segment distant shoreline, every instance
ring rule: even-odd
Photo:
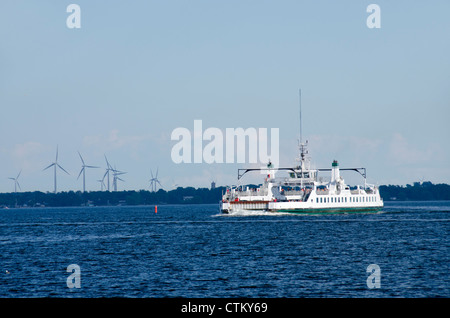
[[[36,191],[32,192],[0,193],[0,208],[31,207],[69,207],[92,206],[145,206],[173,204],[213,204],[217,203],[221,200],[222,194],[226,191],[226,187],[222,186],[210,189],[206,188],[180,187],[176,189],[168,191],[161,189],[156,192],[152,192],[147,190],[130,190],[110,192],[108,191],[91,191],[89,192],[73,191],[54,193]],[[380,186],[380,193],[383,200],[387,202],[406,201],[446,201],[450,200],[450,185],[446,184],[434,184],[430,182],[416,182],[411,185],[402,186],[394,185],[384,185]]]

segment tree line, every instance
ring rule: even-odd
[[[4,193],[0,193],[0,207],[38,207],[42,206],[51,207],[82,206],[135,205],[188,204],[202,204],[217,203],[221,200],[222,194],[226,191],[225,187],[208,188],[178,187],[177,189],[166,191],[162,189],[156,192],[152,192],[147,190],[138,190],[110,192],[106,191],[93,191],[89,192],[73,191],[54,193],[46,193],[38,191],[32,192]],[[380,186],[380,194],[384,201],[390,201],[394,200],[409,201],[450,200],[450,185],[446,184],[434,184],[430,182],[416,182],[411,185],[402,186],[394,185],[384,185]]]
[[[112,192],[106,191],[91,191],[89,192],[73,191],[53,193],[44,193],[39,191],[31,192],[5,193],[0,193],[0,207],[13,207],[17,206],[36,207],[59,207],[91,205],[96,206],[121,205],[145,205],[168,204],[190,204],[213,203],[218,203],[222,196],[222,191],[225,191],[225,187],[218,187],[214,189],[189,187],[185,188],[179,187],[177,189],[166,191],[162,189],[156,192],[145,190],[116,191]]]

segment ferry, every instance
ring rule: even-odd
[[[220,212],[229,214],[241,211],[260,211],[315,214],[326,213],[348,213],[375,212],[381,210],[384,205],[377,186],[366,183],[366,168],[340,168],[337,160],[332,161],[331,168],[311,169],[306,143],[299,143],[299,164],[291,168],[276,168],[269,162],[266,168],[244,169],[238,169],[238,181],[246,174],[253,171],[263,171],[266,176],[263,183],[257,187],[243,186],[245,185],[227,187],[220,203]],[[349,170],[359,173],[364,179],[364,184],[351,187],[346,184],[340,173]],[[319,172],[327,172],[331,173],[329,181],[325,183],[319,176]],[[289,173],[284,177],[275,177],[281,171]]]

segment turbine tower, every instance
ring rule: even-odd
[[[156,174],[154,177],[152,171],[151,172],[151,179],[149,180],[150,182],[150,188],[152,192],[156,192],[157,185],[159,184],[162,189],[162,186],[159,180],[158,179],[158,167],[157,169]]]
[[[81,174],[82,172],[83,174],[83,192],[85,192],[85,172],[86,168],[98,168],[100,167],[86,165],[80,153],[78,152],[80,158],[82,162],[82,169],[81,169],[79,174],[77,178],[77,180],[78,180]]]
[[[54,162],[45,168],[44,167],[43,171],[53,166],[54,168],[54,192],[56,195],[57,191],[57,169],[58,167],[69,175],[70,175],[67,171],[58,164],[58,146],[57,146],[55,162]]]
[[[20,190],[21,189],[20,185],[18,181],[18,179],[21,173],[21,171],[20,171],[16,178],[11,178],[13,177],[7,178],[13,180],[14,180],[15,185],[14,188],[14,190],[15,188],[14,193],[17,193],[17,188],[18,186]]]

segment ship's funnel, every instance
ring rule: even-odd
[[[331,182],[335,182],[340,179],[340,175],[338,161],[336,160],[334,160],[332,164],[331,178]]]

